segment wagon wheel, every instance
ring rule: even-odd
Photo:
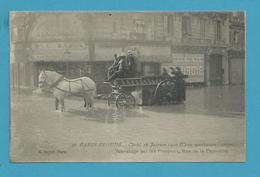
[[[118,95],[116,99],[116,104],[117,108],[133,108],[135,105],[135,99],[133,95],[131,94],[126,93],[122,93]]]
[[[176,82],[173,80],[165,80],[161,82],[157,85],[157,86],[155,90],[154,97],[154,102],[159,103],[170,103],[176,100],[177,95],[176,86]]]

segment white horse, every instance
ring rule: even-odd
[[[41,71],[39,75],[39,86],[40,88],[44,88],[48,87],[53,89],[53,94],[55,98],[55,108],[57,111],[60,103],[62,113],[64,110],[64,100],[65,96],[74,96],[83,97],[84,99],[84,106],[88,109],[92,108],[94,104],[94,97],[96,94],[96,86],[95,82],[91,79],[87,77],[82,77],[75,79],[68,79],[54,71]]]

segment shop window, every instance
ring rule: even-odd
[[[91,67],[90,65],[86,63],[78,62],[72,63],[72,62],[68,64],[69,76],[71,78],[75,78],[84,76],[88,76],[88,78],[91,74]]]
[[[38,66],[39,70],[46,70],[55,71],[61,74],[65,74],[66,70],[66,64],[63,62],[38,62]]]
[[[159,63],[142,63],[142,70],[143,76],[154,76],[159,75]]]
[[[66,63],[64,62],[58,62],[60,63],[56,63],[55,70],[57,72],[64,75],[65,73],[66,75]]]

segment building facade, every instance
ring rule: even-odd
[[[245,25],[244,14],[242,13],[234,13],[229,17],[230,25],[230,37],[228,53],[229,63],[229,80],[231,84],[244,84],[245,82]]]
[[[27,88],[31,89],[38,86],[38,74],[40,69],[51,69],[61,73],[70,78],[84,76],[89,76],[97,82],[98,86],[98,92],[109,91],[109,86],[102,83],[106,78],[106,71],[108,67],[113,59],[115,53],[119,54],[124,53],[128,50],[134,50],[141,63],[141,71],[143,76],[159,75],[163,67],[177,66],[181,67],[182,71],[189,76],[186,83],[201,83],[207,85],[218,84],[241,83],[237,81],[240,76],[237,67],[241,65],[236,58],[244,62],[244,55],[240,54],[244,52],[243,44],[238,48],[233,40],[237,30],[244,30],[243,17],[239,13],[241,20],[239,29],[234,21],[235,17],[234,13],[221,13],[217,12],[213,13],[108,13],[21,13],[11,14],[11,87],[14,89]],[[239,32],[241,39],[241,43],[244,33]]]

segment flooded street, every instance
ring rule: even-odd
[[[147,161],[244,161],[244,157],[245,127],[244,90],[242,86],[214,86],[216,87],[187,88],[186,102],[182,104],[155,106],[147,106],[139,107],[129,110],[117,110],[114,105],[108,107],[105,100],[96,100],[94,110],[90,111],[85,110],[83,106],[83,100],[79,98],[71,98],[65,99],[65,112],[58,112],[54,110],[54,100],[52,97],[39,95],[35,94],[31,95],[14,95],[11,99],[11,159],[18,162],[43,161]]]

